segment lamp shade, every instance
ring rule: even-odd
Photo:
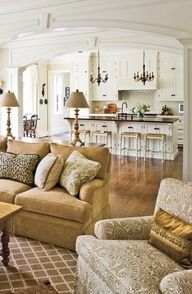
[[[0,106],[5,107],[18,107],[19,105],[19,104],[14,93],[9,91],[7,93],[3,93],[5,94],[1,96],[3,97],[0,97]]]
[[[71,92],[71,93],[68,100],[67,99],[66,107],[71,108],[89,108],[89,106],[83,93],[84,92],[79,92],[77,89],[76,92]]]

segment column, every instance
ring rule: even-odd
[[[19,67],[21,68],[15,67],[12,67],[8,68],[8,78],[9,76],[8,83],[8,89],[12,92],[14,92],[19,104],[19,108],[12,108],[11,115],[11,127],[13,131],[13,135],[17,137],[22,137],[23,135],[23,71],[26,69],[23,67]]]
[[[178,40],[182,43],[183,47],[184,59],[184,139],[183,160],[183,179],[185,180],[192,181],[192,39],[181,39],[183,40]]]

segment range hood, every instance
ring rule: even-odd
[[[136,81],[132,78],[128,78],[124,79],[122,78],[117,80],[117,90],[137,90],[135,91],[142,90],[157,90],[157,86],[156,77],[153,81],[149,82],[146,82],[145,86],[142,82],[134,82]]]

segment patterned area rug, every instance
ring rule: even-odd
[[[11,237],[9,246],[10,248],[10,261],[7,270],[0,261],[0,294],[5,294],[18,293],[19,290],[28,289],[33,286],[41,285],[48,280],[51,284],[50,288],[52,287],[60,294],[69,294],[74,292],[74,280],[76,265],[77,254],[69,250],[32,240],[21,237]]]

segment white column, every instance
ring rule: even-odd
[[[183,160],[183,179],[185,180],[192,181],[192,39],[181,39],[183,40],[178,40],[182,43],[184,51],[184,105],[184,139]]]
[[[8,68],[8,74],[9,78],[8,83],[8,88],[12,93],[13,91],[19,103],[19,107],[17,108],[12,108],[11,113],[11,126],[13,135],[17,137],[22,137],[23,135],[23,72],[25,68],[23,67],[17,68],[19,67],[14,67],[12,68]]]

